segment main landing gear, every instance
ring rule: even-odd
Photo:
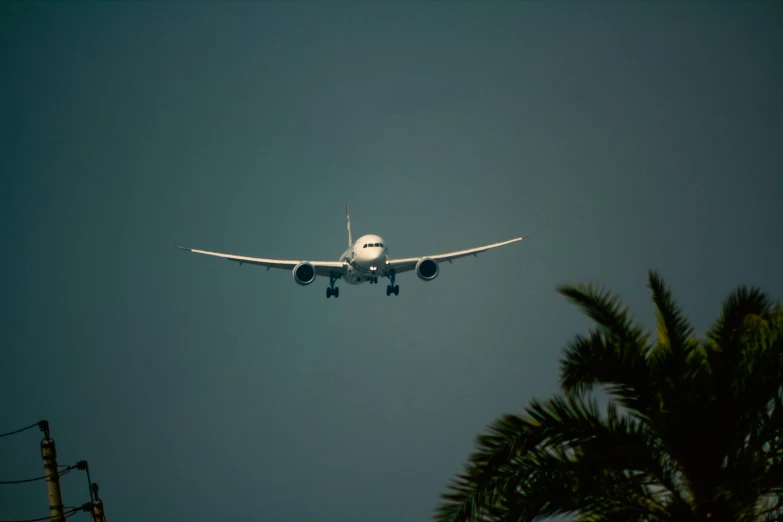
[[[326,297],[329,298],[333,296],[336,298],[339,298],[339,287],[335,287],[335,283],[339,277],[332,274],[330,277],[330,286],[326,290]]]
[[[395,284],[395,275],[392,271],[388,276],[390,283],[387,287],[386,292],[386,296],[390,296],[393,292],[396,297],[399,295],[399,286]]]

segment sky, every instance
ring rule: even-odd
[[[0,434],[46,418],[62,465],[87,460],[111,521],[426,522],[446,484],[463,466],[479,433],[497,417],[557,392],[558,361],[567,340],[590,327],[587,319],[554,291],[561,282],[593,281],[617,292],[642,324],[651,328],[655,321],[646,281],[648,269],[660,271],[699,332],[718,314],[721,300],[739,284],[758,285],[777,299],[783,298],[783,66],[783,6],[773,2],[296,2],[9,2],[0,3],[0,267]],[[347,245],[343,204],[350,203],[353,234],[381,234],[394,257],[443,253],[537,233],[527,240],[443,266],[437,280],[424,283],[412,273],[399,276],[400,296],[385,296],[385,285],[341,286],[340,299],[325,299],[325,279],[300,288],[289,272],[235,264],[174,249],[171,244],[258,257],[336,260]],[[0,439],[0,482],[41,476],[40,433],[33,430]],[[46,486],[34,483],[0,487],[0,519],[47,517]],[[88,501],[87,480],[76,471],[62,478],[66,506]]]

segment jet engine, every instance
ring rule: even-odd
[[[415,269],[416,273],[421,280],[430,281],[436,278],[439,272],[439,266],[437,262],[429,258],[423,258],[417,262]]]
[[[316,274],[314,266],[308,262],[301,262],[294,267],[293,272],[293,277],[296,283],[303,286],[311,284],[316,279]]]

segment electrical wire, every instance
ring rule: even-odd
[[[77,513],[83,509],[77,508],[70,511],[65,512],[61,515],[44,517],[34,519],[18,520],[1,520],[0,522],[40,522],[49,521],[60,517],[69,518]]]
[[[47,479],[49,476],[41,476],[35,478],[22,480],[12,481],[0,481],[0,485],[5,485],[27,483]],[[67,466],[64,470],[58,471],[57,476],[61,477],[74,470],[76,466]]]
[[[77,514],[82,511],[87,512],[91,511],[91,505],[87,504],[85,506],[79,507],[69,507],[63,508],[69,510],[64,514],[64,518],[69,518]]]
[[[82,460],[77,463],[77,467],[86,471],[86,475],[88,486],[88,490],[90,494],[90,502],[94,502],[94,494],[90,475],[89,466],[87,461]]]
[[[31,425],[14,431],[2,434],[0,434],[0,438],[16,434],[39,426],[40,425],[40,421],[33,424]]]

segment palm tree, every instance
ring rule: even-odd
[[[435,513],[436,522],[494,521],[523,522],[570,514],[583,522],[646,521],[783,521],[783,308],[757,288],[739,287],[724,300],[720,315],[702,339],[697,338],[660,276],[650,271],[649,284],[657,314],[657,335],[652,336],[634,323],[617,297],[593,285],[576,284],[557,287],[559,293],[581,308],[596,324],[588,335],[578,335],[568,344],[560,366],[562,394],[544,402],[533,399],[522,415],[503,415],[490,426],[489,433],[477,437],[477,448],[462,472],[450,482]],[[608,405],[601,409],[591,391],[599,385],[608,393]]]

